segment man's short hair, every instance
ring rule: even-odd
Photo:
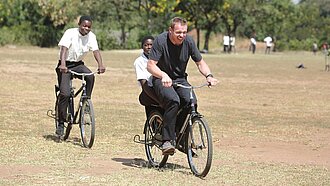
[[[153,36],[146,36],[142,39],[141,44],[141,48],[143,48],[144,43],[149,39],[151,39],[153,42],[154,38]]]
[[[92,20],[91,16],[84,15],[80,17],[78,24],[80,25],[82,22],[87,20],[88,21],[92,22]]]
[[[182,25],[186,25],[187,24],[187,20],[181,17],[173,17],[175,18],[171,19],[170,27],[173,28],[174,28],[174,26],[178,23],[180,23]]]

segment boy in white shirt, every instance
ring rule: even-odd
[[[142,54],[134,61],[134,65],[136,73],[137,79],[142,89],[141,93],[139,96],[139,100],[142,105],[147,106],[154,105],[158,105],[158,100],[152,87],[152,76],[147,70],[147,63],[149,58],[149,54],[151,50],[154,39],[155,38],[151,36],[147,36],[143,38],[141,43],[141,47],[143,50]]]
[[[66,30],[60,41],[58,45],[60,47],[59,60],[56,69],[60,91],[59,96],[58,108],[59,114],[59,126],[57,127],[56,134],[62,136],[64,132],[64,124],[67,112],[66,110],[69,102],[70,91],[70,87],[69,83],[71,78],[71,74],[67,72],[69,69],[75,71],[79,73],[88,73],[92,72],[84,64],[83,60],[85,56],[89,51],[93,51],[94,57],[98,65],[98,73],[105,73],[105,68],[103,64],[101,55],[99,51],[98,45],[95,34],[91,32],[92,20],[90,16],[81,16],[78,23],[79,28],[71,28]],[[94,83],[94,75],[90,76],[86,76],[86,90],[87,96],[91,97],[92,92]]]

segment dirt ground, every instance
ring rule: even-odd
[[[217,143],[215,143],[218,148],[224,150],[233,151],[239,154],[248,160],[256,161],[263,163],[281,163],[299,165],[313,165],[330,169],[330,148],[329,144],[330,130],[316,130],[311,132],[318,135],[309,136],[308,143],[295,142],[275,141],[263,141],[246,138],[234,138],[226,137]]]
[[[214,149],[222,151],[227,151],[234,152],[245,158],[245,160],[258,162],[261,163],[282,163],[292,165],[304,165],[317,166],[330,169],[330,151],[329,138],[330,130],[323,130],[321,131],[317,130],[312,132],[317,135],[310,136],[308,144],[297,142],[285,142],[263,141],[246,138],[239,138],[227,136],[214,141]],[[120,153],[116,156],[125,158],[115,158],[111,161],[102,160],[96,157],[87,159],[86,161],[93,163],[93,167],[85,170],[95,176],[111,172],[114,172],[126,169],[129,167],[137,167],[144,166],[140,164],[146,163],[146,159],[131,157],[125,153]],[[51,167],[24,165],[0,165],[0,178],[7,179],[15,179],[19,175],[23,175],[27,176],[41,173],[42,172],[46,172]],[[222,166],[223,162],[218,161],[214,161],[212,165],[216,167]]]
[[[169,165],[165,171],[146,168],[147,162],[143,146],[133,143],[133,135],[141,133],[144,120],[144,111],[137,101],[137,96],[140,90],[136,83],[132,62],[140,51],[111,51],[103,52],[103,58],[112,61],[107,73],[97,78],[93,100],[97,116],[98,125],[95,144],[92,149],[82,149],[78,129],[72,135],[67,142],[57,143],[54,137],[53,119],[46,117],[46,111],[51,108],[54,100],[53,88],[54,80],[54,63],[57,53],[56,49],[17,48],[2,48],[0,63],[0,87],[4,87],[0,94],[0,142],[0,185],[110,185],[151,185],[155,180],[150,174],[159,180],[155,185],[167,185],[167,179],[176,180],[173,185],[201,184],[208,185],[330,185],[330,130],[328,122],[330,118],[328,102],[330,101],[329,85],[322,83],[328,79],[328,74],[323,72],[323,66],[314,62],[312,56],[305,54],[274,54],[264,61],[263,51],[253,56],[249,53],[233,55],[210,54],[205,57],[215,72],[215,77],[221,77],[221,86],[196,93],[201,96],[199,108],[206,117],[212,130],[213,138],[213,159],[211,171],[205,179],[197,179],[191,173],[184,154],[179,152],[169,159]],[[189,66],[191,81],[196,84],[200,82],[198,72]],[[294,65],[302,62],[308,67],[304,70],[297,71]],[[323,61],[323,55],[317,58]],[[277,177],[272,174],[277,171]],[[218,63],[219,58],[222,63]],[[282,177],[278,178],[279,173]]]

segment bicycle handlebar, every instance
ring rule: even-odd
[[[88,76],[93,75],[97,73],[98,73],[98,71],[89,73],[79,73],[72,70],[67,71],[75,75],[82,76]]]
[[[194,89],[201,88],[205,86],[210,86],[210,84],[209,83],[205,83],[197,86],[189,86],[183,85],[179,83],[173,83],[173,87],[180,87],[188,89]]]

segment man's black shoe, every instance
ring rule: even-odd
[[[57,128],[55,133],[60,136],[63,136],[64,132],[64,123],[59,123],[58,127]]]

